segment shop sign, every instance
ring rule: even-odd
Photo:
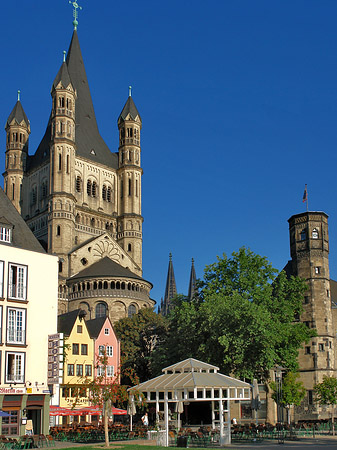
[[[48,384],[58,384],[61,382],[63,367],[63,333],[56,333],[48,336]]]
[[[0,394],[24,394],[26,393],[26,389],[24,388],[1,388],[0,386]]]

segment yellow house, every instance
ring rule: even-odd
[[[88,389],[84,386],[88,381],[92,381],[94,374],[94,343],[90,336],[84,318],[86,313],[82,310],[76,310],[71,312],[58,316],[58,332],[64,334],[64,347],[65,351],[63,375],[63,382],[60,387],[59,406],[62,407],[78,409],[89,406]]]

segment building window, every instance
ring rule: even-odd
[[[25,345],[25,336],[26,314],[26,310],[22,309],[14,308],[7,308],[7,329],[6,338],[7,344],[20,344]]]
[[[324,344],[322,343],[320,343],[318,349],[320,352],[324,351]]]
[[[8,436],[20,435],[19,434],[19,424],[18,417],[19,411],[17,410],[6,410],[7,413],[10,414],[10,417],[3,417],[2,420],[2,434]]]
[[[306,240],[306,229],[303,229],[300,234],[300,240],[302,241]]]
[[[104,366],[97,366],[97,376],[99,377],[104,376],[105,371],[104,370]]]
[[[77,176],[76,179],[76,190],[77,192],[81,192],[82,190],[82,180],[80,176]]]
[[[304,304],[309,304],[309,296],[305,296],[304,299]]]
[[[130,242],[128,245],[128,251],[131,251],[132,250],[132,246]]]
[[[128,316],[129,318],[133,316],[133,315],[137,313],[137,309],[135,305],[133,305],[133,304],[129,306],[128,311]]]
[[[27,281],[27,266],[20,265],[9,263],[9,286],[8,288],[9,298],[24,300],[26,299]]]
[[[85,365],[85,376],[91,377],[92,375],[92,366],[90,365]]]
[[[110,333],[110,332],[109,328],[105,328],[104,330],[104,334],[107,335],[111,334]]]
[[[106,317],[107,315],[107,309],[106,304],[102,303],[98,303],[96,306],[95,311],[95,317],[97,318],[102,317]]]
[[[107,202],[111,202],[112,198],[112,190],[110,186],[107,188]]]
[[[61,235],[61,227],[58,225],[56,228],[56,235],[59,236]]]
[[[106,346],[106,354],[108,357],[112,357],[113,355],[113,346]]]
[[[76,374],[78,377],[82,377],[83,375],[83,365],[81,364],[77,364],[76,367]]]
[[[92,197],[96,197],[97,195],[97,183],[94,181],[93,180],[92,187]]]
[[[107,366],[106,371],[107,378],[108,377],[113,377],[114,375],[114,366]]]
[[[62,156],[60,153],[58,156],[58,170],[61,171],[62,169]],[[61,125],[61,133],[62,131],[62,123]]]
[[[0,261],[0,298],[4,297],[3,296],[3,288],[4,272],[4,261]]]
[[[81,334],[83,332],[83,328],[82,325],[77,325],[77,333]]]
[[[310,346],[306,346],[305,349],[305,354],[310,354],[311,353],[311,349]]]
[[[102,192],[102,199],[105,200],[107,199],[107,189],[105,185],[103,185]]]
[[[74,376],[74,364],[68,364],[67,373],[68,376]]]
[[[91,190],[92,184],[90,180],[88,180],[87,183],[87,193],[90,197],[91,195]]]
[[[315,268],[315,274],[320,274],[320,268],[321,267],[317,266]]]
[[[11,232],[10,228],[2,227],[0,227],[0,241],[5,242],[11,243]]]
[[[313,392],[312,390],[308,390],[308,403],[309,405],[313,405]]]
[[[25,359],[25,354],[23,353],[10,352],[6,352],[6,383],[13,383],[11,382],[24,383]]]
[[[73,343],[72,348],[72,354],[75,355],[79,355],[79,344],[77,343]]]
[[[105,356],[105,347],[104,345],[100,345],[99,348],[99,356]]]
[[[63,264],[60,260],[58,263],[59,271],[59,273],[62,273],[63,268]]]
[[[319,234],[317,229],[315,227],[312,231],[312,239],[317,239],[319,238]]]
[[[81,344],[81,355],[88,355],[88,345],[86,344]]]
[[[132,183],[131,178],[129,178],[128,183],[128,195],[131,196],[132,194]]]

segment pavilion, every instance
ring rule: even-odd
[[[212,429],[218,428],[220,433],[220,444],[229,444],[231,440],[230,428],[231,430],[230,402],[237,400],[250,400],[251,396],[251,385],[247,383],[222,374],[218,372],[219,368],[192,358],[190,358],[162,369],[163,375],[157,377],[142,383],[129,390],[131,403],[134,401],[132,394],[132,389],[137,390],[143,393],[148,404],[155,404],[157,417],[160,411],[164,411],[165,437],[164,445],[168,447],[169,425],[169,404],[175,404],[175,409],[178,413],[178,425],[180,422],[180,414],[183,410],[184,405],[188,405],[194,402],[211,402],[212,410]]]

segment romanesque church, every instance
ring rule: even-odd
[[[129,96],[119,115],[117,110],[116,115],[119,137],[118,151],[110,150],[99,133],[82,55],[75,20],[73,34],[68,51],[59,70],[51,84],[51,109],[47,128],[37,149],[30,155],[28,145],[31,126],[20,100],[20,95],[6,123],[6,156],[4,178],[4,191],[47,251],[59,257],[59,314],[80,308],[86,311],[88,320],[108,315],[112,321],[134,314],[142,307],[152,308],[156,303],[150,298],[151,283],[142,278],[142,228],[143,220],[141,208],[142,197],[141,136],[142,121],[129,90]]]

